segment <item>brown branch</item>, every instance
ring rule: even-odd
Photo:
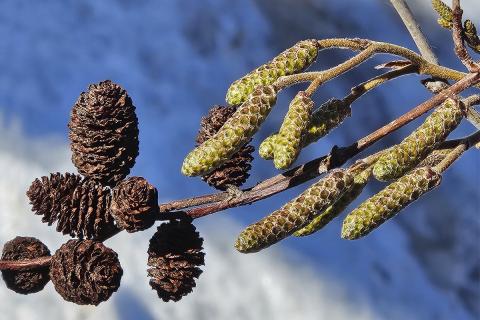
[[[460,139],[460,143],[438,164],[432,169],[436,170],[438,172],[443,172],[451,166],[455,161],[459,159],[462,154],[474,145],[480,142],[480,130],[467,137]]]
[[[449,97],[455,96],[467,88],[472,86],[480,81],[480,75],[477,73],[467,75],[461,80],[431,98],[392,122],[361,139],[349,146],[339,148],[334,147],[328,155],[313,160],[286,172],[265,180],[254,187],[244,190],[241,196],[234,198],[230,198],[201,207],[194,208],[184,212],[192,218],[198,218],[233,207],[246,205],[271,196],[317,177],[331,169],[341,166],[348,160],[356,155],[380,139],[420,116],[431,109],[439,105]]]
[[[0,260],[0,270],[23,271],[29,270],[46,268],[50,266],[51,256],[45,256],[39,258],[24,260]]]
[[[455,47],[455,52],[458,57],[470,72],[477,72],[480,67],[475,62],[469,54],[464,44],[463,38],[463,34],[462,19],[463,11],[460,6],[460,0],[452,0],[453,19],[452,24],[453,28],[452,29],[453,40]]]

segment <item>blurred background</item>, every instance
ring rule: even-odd
[[[298,41],[306,38],[359,37],[391,42],[416,49],[388,0],[329,1],[315,0],[115,0],[53,1],[1,0],[0,7],[0,244],[18,235],[39,237],[53,251],[67,240],[31,213],[24,193],[33,179],[52,172],[74,171],[67,140],[67,124],[71,106],[89,83],[110,79],[125,87],[135,102],[140,123],[140,155],[131,174],[143,176],[158,187],[161,202],[213,192],[202,180],[183,177],[179,171],[183,158],[193,146],[200,119],[212,105],[223,103],[226,90],[231,82]],[[445,175],[441,186],[366,238],[353,242],[340,239],[341,219],[335,220],[321,232],[305,238],[292,238],[257,254],[243,255],[233,249],[234,240],[243,227],[277,208],[303,190],[307,184],[250,206],[233,209],[195,222],[205,240],[206,265],[193,293],[177,303],[163,303],[149,287],[146,275],[146,248],[155,228],[139,234],[121,234],[106,243],[118,252],[124,271],[121,288],[109,301],[97,307],[81,307],[63,301],[50,283],[41,293],[28,296],[17,295],[0,283],[0,314],[3,319],[339,319],[478,319],[480,315],[480,171],[480,152],[472,150],[463,156]],[[353,106],[353,113],[340,128],[303,152],[297,164],[329,152],[331,146],[348,144],[381,126],[429,97],[429,93],[420,85],[418,76],[406,76],[360,98]],[[436,17],[427,0],[409,0],[411,6],[443,65],[463,69],[454,56],[450,33],[436,25]],[[393,58],[380,56],[322,87],[315,95],[317,106],[330,97],[342,98],[355,85],[378,73],[372,67]],[[279,126],[297,86],[282,93],[275,110],[255,138],[255,146]],[[320,70],[337,64],[352,55],[348,52],[329,50],[321,53],[312,69]],[[248,186],[277,173],[272,163],[256,158]],[[373,146],[369,152],[399,141],[420,123],[421,118]],[[463,0],[464,15],[479,25],[480,3],[476,0]],[[473,131],[473,126],[465,122],[451,136],[459,137]],[[363,200],[383,186],[374,182],[358,200]]]

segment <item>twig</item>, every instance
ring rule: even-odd
[[[50,266],[51,256],[44,256],[46,257],[41,257],[33,259],[23,260],[0,260],[0,270],[24,271],[29,270],[46,268]]]
[[[457,146],[438,164],[433,168],[438,172],[444,172],[448,168],[467,150],[472,146],[480,142],[480,130],[467,137],[463,139],[461,139],[461,143]]]
[[[435,64],[439,64],[438,59],[429,44],[424,34],[421,30],[405,0],[390,0],[390,1],[401,18],[403,22],[406,27],[419,50],[422,56],[429,62]]]
[[[452,29],[453,40],[455,47],[455,52],[458,57],[470,72],[477,72],[480,68],[471,57],[468,52],[464,44],[463,37],[462,17],[463,11],[460,6],[460,0],[452,0],[453,19],[452,24],[453,28]]]
[[[466,107],[466,117],[468,121],[478,129],[480,130],[480,113],[472,106],[480,104],[480,95],[472,95],[462,100],[462,101]]]

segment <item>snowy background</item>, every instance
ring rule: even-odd
[[[314,0],[96,0],[33,1],[19,0],[1,0],[0,6],[0,244],[18,235],[38,236],[53,251],[68,239],[56,233],[32,214],[24,194],[33,179],[52,172],[73,171],[66,133],[70,107],[89,83],[110,79],[126,87],[136,106],[140,122],[140,155],[132,174],[144,176],[157,186],[162,202],[212,191],[199,180],[183,177],[179,170],[183,158],[192,147],[200,118],[214,104],[222,103],[226,89],[232,81],[301,39],[349,36],[388,41],[415,48],[387,0],[328,1]],[[478,319],[480,315],[480,171],[480,152],[473,151],[466,154],[445,176],[440,188],[365,239],[354,242],[339,239],[341,219],[336,220],[323,231],[307,238],[287,240],[261,253],[246,255],[238,254],[232,246],[238,232],[246,225],[266,214],[300,192],[303,186],[248,207],[238,208],[195,222],[205,240],[206,265],[195,292],[177,303],[162,303],[148,285],[146,274],[146,247],[155,228],[139,234],[121,234],[106,244],[118,251],[124,271],[121,288],[110,300],[97,307],[81,307],[62,301],[50,284],[40,293],[28,296],[15,295],[0,281],[0,313],[2,319],[354,319]],[[389,121],[430,96],[412,76],[407,76],[363,97],[353,107],[353,116],[338,130],[303,152],[299,163],[323,154],[335,144],[348,144]],[[448,66],[461,68],[454,56],[449,33],[435,25],[436,18],[429,8],[429,0],[410,1],[442,62]],[[389,59],[383,56],[323,87],[315,96],[318,104],[331,97],[341,98],[354,85],[373,75],[372,66]],[[286,91],[278,101],[277,107],[255,140],[256,144],[277,128],[294,91]],[[326,51],[319,56],[315,69],[327,68],[348,57],[345,51]],[[269,162],[257,158],[249,185],[276,173]],[[463,0],[466,15],[479,25],[480,5],[477,0]],[[394,143],[414,128],[416,121],[371,149]],[[458,137],[470,133],[474,127],[465,122],[452,136]],[[382,187],[373,184],[360,200]]]

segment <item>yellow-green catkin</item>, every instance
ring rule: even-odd
[[[480,53],[480,39],[477,32],[476,28],[472,21],[467,19],[464,23],[464,30],[463,30],[467,41],[466,41],[470,48],[474,50],[475,52]]]
[[[347,117],[351,115],[351,107],[340,100],[336,99],[332,99],[327,101],[312,113],[311,120],[301,142],[302,148],[308,146],[308,145],[317,141],[342,123]],[[260,146],[259,153],[262,158],[269,160],[274,158],[274,151],[276,140],[278,133],[275,133],[264,140]]]
[[[232,83],[227,92],[226,97],[226,101],[231,105],[237,105],[243,103],[254,89],[260,85],[272,85],[280,76],[290,75],[301,72],[310,66],[315,60],[318,53],[318,42],[313,39],[299,41],[292,47],[281,53],[269,62],[259,67],[238,80]]]
[[[241,232],[236,241],[235,246],[237,250],[243,253],[257,252],[272,245],[285,238],[311,221],[315,214],[324,210],[340,197],[353,185],[354,179],[352,174],[345,170],[335,170],[315,183],[294,199],[287,203],[282,207],[261,220],[249,226]]]
[[[259,149],[259,154],[262,158],[266,160],[270,160],[274,158],[274,139],[276,138],[276,134],[273,134],[268,137],[260,144]]]
[[[303,142],[304,147],[318,140],[340,125],[347,117],[351,115],[351,107],[345,104],[342,100],[336,99],[330,99],[323,104],[316,110],[313,112],[311,122],[309,126]]]
[[[367,184],[371,175],[372,169],[371,167],[364,170],[354,177],[354,182],[353,186],[338,199],[333,205],[329,206],[326,210],[319,214],[315,216],[311,222],[304,227],[296,231],[293,235],[299,237],[307,236],[312,234],[320,230],[340,214],[360,195]]]
[[[451,8],[442,1],[440,0],[432,0],[432,4],[433,8],[439,15],[440,16],[438,20],[439,25],[447,29],[451,29],[452,27],[453,16],[453,12]]]
[[[224,124],[217,133],[190,152],[184,160],[182,168],[182,174],[189,176],[205,175],[221,165],[226,161],[243,146],[250,141],[251,137],[256,133],[261,125],[268,115],[276,101],[276,89],[272,86],[259,86],[253,91],[249,97]]]
[[[342,238],[353,240],[365,236],[387,220],[393,217],[400,211],[424,194],[440,184],[441,180],[441,175],[439,174],[430,167],[422,167],[416,169],[395,181],[375,195],[368,199],[350,213],[344,220],[342,230]]]
[[[436,149],[431,152],[428,156],[417,165],[417,167],[423,167],[428,166],[433,167],[440,163],[449,153],[453,151],[454,148],[439,148],[441,149]]]
[[[289,109],[285,117],[278,134],[277,134],[274,145],[274,164],[277,169],[284,169],[289,168],[296,159],[302,148],[302,140],[305,133],[310,122],[314,103],[310,97],[303,91],[300,91],[295,97],[290,104]]]
[[[447,99],[443,104],[434,111],[431,115],[426,118],[425,122],[414,131],[399,144],[391,148],[390,151],[381,156],[374,166],[373,173],[376,178],[381,181],[387,181],[398,178],[418,165],[437,145],[445,140],[449,133],[455,129],[459,124],[463,116],[463,111],[461,105],[452,99]]]

